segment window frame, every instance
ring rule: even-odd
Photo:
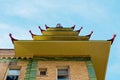
[[[19,80],[19,77],[21,73],[21,66],[10,65],[7,70],[6,75],[4,79],[5,80],[7,80],[7,78],[9,75],[8,72],[9,74],[9,70],[19,70],[19,75],[14,75],[16,74],[12,75],[9,76],[13,76],[18,76],[18,80]]]
[[[67,76],[66,80],[70,80],[69,76],[70,78],[70,71],[69,66],[57,66],[56,71],[57,76],[56,74],[56,80],[60,80],[57,78],[60,76],[62,77]],[[61,69],[62,70],[67,70],[67,75],[63,75],[59,75],[59,72],[57,72]]]
[[[42,76],[47,76],[48,74],[47,68],[39,68],[39,75]],[[45,75],[44,73],[42,74],[41,75],[41,71],[45,72]]]

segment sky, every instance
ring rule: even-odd
[[[92,30],[94,31],[93,36],[92,34],[91,40],[104,40],[111,39],[113,35],[113,34],[117,34],[117,36],[111,47],[108,63],[106,75],[106,80],[119,80],[120,74],[120,49],[120,4],[120,0],[0,0],[0,49],[9,48],[14,48],[14,47],[8,35],[10,34],[8,33],[12,33],[15,38],[21,40],[30,40],[32,39],[30,33],[29,35],[29,30],[33,30],[31,31],[35,34],[41,35],[40,30],[39,32],[38,26],[41,26],[44,30],[45,28],[44,24],[45,25],[46,24],[51,27],[55,27],[57,23],[61,23],[63,27],[70,27],[74,25],[76,25],[76,26],[75,30],[79,29],[81,25],[83,28],[83,29],[79,35],[84,35],[88,34]]]

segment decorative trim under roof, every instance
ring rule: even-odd
[[[39,26],[37,27],[40,29],[41,33],[44,31],[46,30],[44,30]]]
[[[111,41],[111,46],[116,36],[116,34],[114,34],[112,38],[106,41]]]
[[[18,41],[18,39],[13,38],[11,33],[9,33],[9,37],[10,37],[13,44],[14,44],[14,41]]]
[[[91,31],[90,34],[86,35],[86,36],[90,38],[93,33],[93,31]]]
[[[37,35],[35,33],[34,35],[30,29],[29,32],[31,34],[32,38]]]
[[[75,31],[79,33],[80,33],[80,31],[84,28],[82,27],[78,30]]]
[[[48,28],[49,28],[45,23],[46,30]]]
[[[72,26],[74,27],[70,27],[73,29],[73,31],[76,25]]]

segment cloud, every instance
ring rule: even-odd
[[[36,12],[35,8],[33,8],[33,6],[28,5],[24,3],[19,3],[13,4],[13,3],[10,5],[8,5],[9,7],[4,6],[5,10],[3,12],[8,15],[15,16],[23,17],[28,18],[34,16],[34,15]]]
[[[86,20],[86,22],[88,21],[98,23],[96,22],[102,21],[103,23],[103,19],[105,22],[110,19],[109,18],[108,11],[107,11],[105,6],[102,5],[96,1],[92,0],[93,1],[83,0],[73,0],[75,1],[61,0],[27,0],[11,1],[7,0],[9,1],[1,1],[0,14],[5,14],[4,18],[10,19],[7,21],[11,20],[12,25],[5,23],[7,22],[2,22],[6,24],[0,24],[0,26],[2,30],[2,32],[7,34],[9,34],[3,31],[12,32],[14,34],[15,34],[19,35],[19,37],[19,38],[23,39],[24,35],[22,38],[22,36],[20,38],[20,34],[21,35],[23,35],[22,33],[24,33],[29,30],[23,30],[26,29],[26,28],[18,26],[19,24],[20,24],[25,21],[24,19],[30,20],[34,21],[34,22],[30,24],[34,24],[35,20],[37,22],[42,23],[46,23],[50,24],[50,25],[54,23],[55,25],[58,22],[63,22],[63,24],[70,24],[70,26],[74,24],[79,24],[79,22],[81,19],[81,18]],[[21,17],[22,20],[20,20],[19,19],[14,17]],[[18,24],[17,26],[13,23]],[[14,21],[18,21],[17,23]],[[21,23],[18,23],[19,21]],[[108,27],[110,26],[105,26]],[[101,24],[100,22],[99,24]],[[15,19],[12,19],[13,18]]]
[[[4,29],[4,30],[8,28],[9,26],[6,24],[0,23],[0,29]]]
[[[13,49],[13,46],[9,37],[9,33],[12,33],[14,38],[21,40],[25,40],[29,39],[30,41],[31,37],[27,31],[27,30],[21,27],[15,25],[11,25],[6,23],[0,23],[0,32],[3,34],[0,34],[1,39],[0,40],[0,44],[3,44],[1,45],[0,46],[0,48],[8,48],[6,47],[11,48],[12,47]],[[29,36],[28,37],[28,35],[29,35]]]
[[[105,7],[101,6],[98,2],[85,0],[79,0],[81,1],[76,0],[68,2],[68,0],[63,0],[59,1],[53,0],[49,1],[51,0],[30,0],[32,1],[24,0],[19,0],[21,1],[9,2],[12,4],[7,3],[3,3],[2,7],[4,7],[3,13],[4,12],[9,15],[22,17],[31,19],[39,17],[40,18],[45,18],[47,19],[48,16],[51,18],[55,16],[59,16],[60,16],[60,17],[65,15],[67,17],[68,13],[70,15],[76,16],[75,15],[81,16],[87,19],[94,20],[94,19],[98,20],[98,18],[101,19],[105,19],[108,14],[107,13]],[[68,19],[70,17],[69,15]],[[65,17],[61,18],[64,19],[64,18]],[[43,15],[44,17],[42,17]],[[45,17],[46,15],[47,17]],[[58,17],[54,17],[56,18]]]

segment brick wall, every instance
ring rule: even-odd
[[[26,70],[28,62],[26,62],[20,61],[22,62],[18,62],[17,65],[17,66],[21,66],[20,73],[19,80],[24,80],[24,79],[26,75],[25,72],[26,74]]]
[[[13,61],[18,63],[14,66],[21,66],[19,80],[57,80],[57,67],[62,66],[69,66],[69,76],[70,80],[89,80],[93,78],[93,75],[91,78],[88,71],[89,69],[87,65],[86,61],[90,60],[86,58],[75,58],[76,60],[67,58],[68,59],[64,58],[53,58],[51,61],[51,58],[39,58],[33,57],[33,59],[22,59],[24,58],[19,59],[17,58],[13,59],[12,57],[14,57],[14,51],[12,50],[4,51],[3,49],[2,51],[0,50],[1,51],[0,54],[1,59],[0,60],[0,80],[1,80],[5,79],[7,72],[7,71],[9,68],[9,62]],[[47,68],[47,75],[45,76],[40,76],[40,74],[39,69],[42,68]],[[33,70],[35,71],[34,76],[33,74]],[[9,53],[11,54],[6,54]],[[2,58],[5,57],[7,58]],[[73,60],[72,62],[71,60],[72,60]],[[12,58],[9,58],[10,57]]]
[[[2,63],[4,62],[0,62],[0,80],[4,80],[5,76],[7,72],[9,62],[8,64],[8,62]]]
[[[0,49],[0,58],[5,57],[14,57],[15,55],[15,53],[13,49]]]
[[[89,80],[88,72],[87,69],[86,62],[84,61],[39,61],[38,63],[38,67],[36,80],[56,80],[57,76],[56,78],[57,74],[57,66],[69,66],[69,76],[70,80]],[[47,68],[47,75],[45,76],[40,76],[39,68]]]
[[[26,73],[25,75],[26,71],[26,70],[28,62],[24,62],[24,61],[17,62],[17,63],[18,64],[9,66],[9,62],[7,60],[5,61],[4,59],[4,62],[0,62],[0,80],[5,80],[7,75],[7,70],[8,72],[9,67],[13,67],[14,70],[14,67],[18,67],[16,66],[22,67],[20,69],[20,73],[19,80],[24,80]]]

